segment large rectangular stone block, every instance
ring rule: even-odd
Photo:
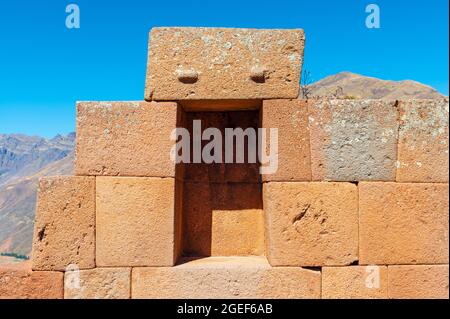
[[[225,184],[184,182],[184,205],[183,209],[184,233],[184,253],[189,256],[228,256],[251,255],[264,255],[264,215],[262,207],[261,185],[253,183],[231,183]]]
[[[170,177],[175,177],[175,164],[170,158],[170,152],[174,142],[170,140],[172,130],[177,127],[177,111],[178,107],[176,103],[136,102],[79,102],[77,106],[76,164],[75,171],[77,175],[84,175]]]
[[[76,271],[69,271],[64,274],[64,299],[129,299],[131,290],[131,268],[96,268],[96,269]]]
[[[274,182],[264,183],[263,190],[263,198],[265,214],[267,255],[271,266],[333,266],[348,265],[358,259],[358,200],[357,187],[350,183],[338,183]]]
[[[400,112],[399,151],[397,177],[397,181],[404,182],[449,182],[449,102],[447,98],[441,100],[419,100],[401,101],[399,105]]]
[[[255,99],[296,98],[299,94],[299,87],[303,56],[305,38],[303,30],[271,30],[249,29],[213,28],[153,28],[150,33],[146,88],[145,95],[145,100],[182,100]]]
[[[449,201],[448,184],[389,183],[373,182],[359,184],[360,233],[359,238],[360,264],[447,264],[449,260],[449,219],[448,208]]]
[[[389,297],[395,299],[449,299],[449,265],[416,265],[412,266],[406,265],[402,265],[398,266],[388,266],[389,289]]]
[[[278,168],[275,173],[262,175],[263,181],[311,181],[311,175],[310,133],[308,123],[308,102],[300,100],[268,100],[263,102],[263,107],[261,112],[262,128],[266,129],[266,147],[266,153],[269,154],[270,146],[274,141],[269,141],[270,133],[270,129],[278,129]]]
[[[397,146],[398,136],[398,113],[395,102],[388,102],[376,100],[338,100],[320,99],[309,103],[311,142],[311,160],[313,180],[348,181],[365,181],[369,180],[386,181],[395,181],[396,175]]]
[[[261,298],[320,298],[321,275],[319,271],[315,271],[298,268],[285,267],[275,268],[270,267],[264,257],[240,257],[228,258],[212,257],[209,258],[191,261],[169,268],[134,268],[132,272],[132,298],[142,299],[147,298],[202,299],[215,298],[219,299],[240,298],[252,299]]]
[[[172,266],[178,257],[175,240],[178,236],[176,217],[176,184],[174,178],[147,178],[117,177],[97,177],[97,196],[96,200],[97,208],[96,222],[97,228],[96,260],[99,267],[159,266]]]
[[[81,269],[91,268],[95,267],[95,177],[63,177],[50,177],[41,179],[39,185],[33,242],[32,265],[34,270],[55,270],[64,271],[68,265],[75,265]]]
[[[17,269],[17,267],[7,268],[0,267],[0,299],[63,299],[63,272],[43,271],[34,271],[23,269]]]
[[[388,270],[386,266],[350,266],[348,267],[322,267],[322,298],[327,299],[388,299]]]

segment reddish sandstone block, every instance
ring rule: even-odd
[[[150,34],[145,100],[184,100],[253,99],[298,98],[300,78],[303,56],[305,38],[303,30],[265,30],[221,28],[153,28]]]
[[[449,265],[415,265],[413,266],[389,266],[389,297],[395,299],[449,299]]]
[[[33,243],[32,262],[33,270],[57,270],[64,271],[68,265],[73,264],[82,269],[95,267],[95,178],[89,177],[53,177],[41,179],[39,184]]]
[[[263,196],[266,226],[266,240],[268,260],[272,266],[331,266],[348,265],[358,259],[358,210],[357,187],[350,183],[306,183],[290,182],[286,183],[270,182],[263,185]]]
[[[261,185],[254,183],[239,183],[217,184],[185,182],[184,187],[184,210],[183,214],[184,226],[184,253],[189,256],[227,256],[250,255],[264,255],[264,220],[261,197]]]
[[[404,182],[449,182],[449,104],[448,98],[441,100],[421,100],[401,101],[399,105],[400,112],[399,151],[397,177],[397,181]]]
[[[138,178],[116,177],[97,177],[97,235],[96,258],[98,267],[156,266],[169,266],[173,265],[179,253],[175,251],[177,232],[175,228],[175,200],[175,180],[171,178]]]
[[[360,264],[431,264],[448,263],[449,257],[449,242],[448,205],[449,201],[448,192],[448,184],[369,183],[360,183],[359,188],[360,230]]]
[[[269,154],[271,140],[269,140],[271,128],[278,129],[278,170],[273,174],[263,174],[263,181],[311,181],[311,169],[310,136],[308,124],[308,102],[300,100],[268,100],[263,102],[262,115],[262,127],[266,129],[266,153]]]
[[[386,299],[388,296],[388,270],[386,266],[351,266],[347,267],[322,267],[322,298],[329,299],[370,299],[381,298]]]
[[[76,165],[75,170],[77,175],[139,176],[158,177],[175,177],[175,165],[170,159],[170,150],[174,143],[170,139],[171,131],[177,127],[177,103],[117,102],[83,102],[77,104],[77,128],[76,151]]]
[[[63,272],[39,271],[31,272],[31,270],[19,269],[14,267],[6,268],[0,267],[0,299],[63,299]]]
[[[132,272],[132,298],[142,299],[147,298],[203,299],[216,298],[220,299],[229,298],[320,298],[321,275],[319,271],[313,271],[300,268],[285,267],[275,268],[270,267],[264,257],[240,257],[228,258],[213,257],[204,259],[196,260],[181,264],[171,268],[134,268]]]
[[[311,160],[313,180],[350,181],[364,181],[368,180],[389,181],[394,181],[396,172],[398,125],[397,119],[398,115],[396,103],[376,100],[333,100],[321,99],[309,103],[311,142]]]
[[[131,268],[97,268],[92,270],[70,271],[65,273],[64,280],[64,299],[130,299],[131,283]]]

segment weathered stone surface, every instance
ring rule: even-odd
[[[252,110],[259,110],[262,104],[262,100],[232,99],[234,100],[179,100],[178,103],[182,106],[185,111],[190,112],[207,112],[212,111],[217,112],[232,111],[241,110],[239,111]]]
[[[357,187],[350,183],[330,183],[270,182],[263,185],[263,197],[266,222],[266,239],[268,260],[272,266],[331,266],[348,265],[358,259],[358,206]]]
[[[287,267],[271,268],[264,257],[240,257],[228,258],[213,257],[189,262],[170,268],[134,268],[132,272],[132,297],[140,299],[147,298],[178,298],[182,299],[231,298],[320,298],[321,273],[317,271],[313,271],[300,268]]]
[[[381,181],[395,181],[396,171],[398,126],[398,113],[395,102],[388,102],[376,100],[335,100],[321,99],[308,103],[310,114],[309,118],[311,137],[311,160],[313,180],[354,181],[376,180]]]
[[[55,270],[64,271],[68,265],[75,265],[81,269],[91,268],[95,267],[95,177],[66,177],[51,177],[41,179],[39,184],[32,255],[32,266],[34,270]]]
[[[30,269],[27,270],[14,267],[0,267],[0,299],[63,299],[63,272],[39,271],[32,272]]]
[[[360,264],[447,264],[449,260],[449,224],[448,205],[449,201],[448,184],[424,184],[367,182],[359,184],[360,235],[359,239],[360,259]]]
[[[271,140],[269,140],[271,128],[278,129],[278,170],[273,174],[266,174],[262,175],[263,181],[311,181],[311,175],[310,134],[308,124],[308,105],[307,101],[297,100],[269,100],[263,102],[262,115],[262,127],[266,129],[266,153],[269,154]]]
[[[388,270],[386,266],[350,266],[348,267],[322,267],[322,298],[327,299],[373,299],[377,298],[388,299]]]
[[[150,34],[145,100],[188,100],[217,99],[258,99],[281,98],[297,98],[299,91],[299,87],[305,39],[303,30],[268,30],[217,28],[175,28],[153,28]]]
[[[227,256],[250,255],[264,255],[264,214],[262,208],[261,185],[253,183],[223,183],[219,184],[213,183],[199,183],[185,182],[184,187],[184,211],[183,215],[184,225],[184,254],[191,256]]]
[[[397,181],[404,182],[449,182],[449,102],[447,98],[441,100],[421,100],[401,101],[399,105],[400,112],[399,151],[397,177]]]
[[[70,271],[65,273],[64,278],[64,299],[129,299],[131,290],[131,268],[97,268],[92,270]]]
[[[96,258],[98,267],[158,266],[169,266],[173,265],[178,254],[175,250],[175,239],[177,235],[175,219],[175,180],[171,178],[152,178],[112,177],[97,177],[97,235]]]
[[[77,175],[87,175],[169,177],[175,177],[175,165],[170,158],[170,151],[174,143],[170,139],[171,131],[177,127],[177,111],[178,107],[176,103],[118,102],[82,102],[77,104],[76,166],[75,170]]]
[[[256,138],[251,142],[257,151],[257,132],[259,124],[259,111],[237,111],[233,112],[189,112],[185,113],[184,122],[186,127],[190,134],[191,140],[191,147],[193,150],[194,124],[199,125],[201,129],[200,133],[203,135],[207,129],[213,128],[219,130],[221,134],[221,139],[215,139],[211,136],[205,137],[201,144],[201,150],[204,150],[207,145],[213,140],[222,145],[221,150],[222,151],[219,163],[205,163],[204,158],[196,164],[192,150],[190,156],[191,156],[190,163],[184,164],[184,179],[188,181],[221,183],[230,182],[251,182],[260,183],[259,166],[257,155],[253,164],[249,160],[249,138],[244,138],[241,151],[244,156],[243,163],[237,163],[236,157],[237,149],[237,138],[233,138],[233,144],[232,149],[226,149],[226,129],[234,129],[241,128],[244,132],[248,129],[254,130]],[[226,163],[226,152],[233,151],[233,163]],[[211,151],[214,156],[216,151]]]
[[[412,266],[404,265],[402,266],[388,266],[389,276],[389,297],[395,299],[449,299],[449,265],[416,265]]]

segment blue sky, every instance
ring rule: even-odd
[[[333,1],[327,0],[259,1],[227,0],[220,1],[70,0],[6,0],[0,2],[0,133],[22,133],[49,137],[75,130],[75,100],[143,100],[148,34],[152,26],[204,26],[270,28],[304,28],[306,33],[305,66],[316,80],[341,71],[348,71],[391,80],[413,79],[432,86],[448,96],[449,61],[448,0],[367,0],[351,0]],[[381,12],[381,29],[367,29],[365,25],[365,6],[371,3],[379,4]],[[81,29],[70,30],[65,27],[66,6],[71,3],[79,5],[81,13]]]

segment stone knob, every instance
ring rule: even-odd
[[[261,67],[253,67],[251,70],[250,76],[251,80],[252,80],[257,83],[264,83],[266,79],[267,70],[265,68]]]
[[[189,84],[196,83],[198,80],[198,72],[194,70],[178,70],[176,71],[178,80],[183,83]]]

